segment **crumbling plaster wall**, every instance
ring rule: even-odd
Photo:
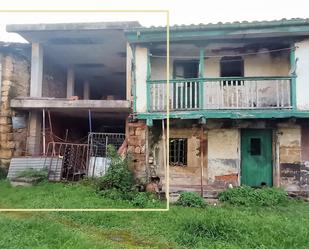
[[[287,53],[261,53],[263,54],[249,55],[243,57],[244,63],[244,77],[265,76],[288,76],[289,70],[289,58]],[[220,77],[220,58],[207,58],[205,61],[205,77]],[[266,52],[266,50],[263,50],[259,52]]]
[[[146,89],[147,71],[147,57],[148,49],[145,47],[137,46],[135,52],[135,74],[136,94],[136,102],[137,112],[146,112],[147,108],[147,97],[146,93],[147,93]]]
[[[277,129],[278,136],[279,150],[280,172],[280,186],[284,188],[285,190],[290,191],[296,191],[301,189],[301,167],[302,169],[301,160],[301,130],[300,126],[295,124],[282,123],[278,125],[278,131]]]
[[[166,62],[167,62],[165,57],[151,57],[151,79],[154,80],[162,80],[166,79],[167,75],[166,74]],[[173,72],[173,68],[174,58],[170,58],[170,67],[169,65],[170,78],[172,78]]]
[[[201,146],[201,128],[197,125],[189,123],[184,125],[171,126],[169,130],[169,138],[187,138],[187,166],[169,166],[169,172],[170,192],[176,192],[182,190],[199,191],[201,186],[201,156],[200,152]],[[149,132],[150,134],[149,150],[150,154],[150,162],[149,167],[153,167],[157,176],[159,176],[163,185],[163,189],[165,189],[166,180],[164,164],[164,146],[166,146],[166,142],[164,140],[161,127],[152,127]],[[203,182],[206,183],[207,157],[207,147],[204,145],[204,168],[203,166],[204,175]],[[204,130],[204,144],[207,145],[207,134]]]
[[[240,170],[239,148],[240,146],[240,133],[238,129],[234,128],[228,129],[209,129],[208,132],[208,185],[212,186],[216,188],[226,187],[226,184],[232,183],[234,186],[238,185],[238,178]]]
[[[289,58],[287,53],[263,53],[261,54],[244,56],[244,77],[265,76],[288,76],[290,68],[289,62]],[[166,79],[166,58],[151,57],[151,79],[155,80],[159,80]],[[211,58],[206,58],[204,62],[205,66],[204,71],[205,73],[205,77],[220,77],[220,57],[213,57]],[[174,58],[170,58],[170,76],[174,75],[173,74],[173,66]],[[147,58],[146,56],[144,63],[147,64]]]
[[[0,110],[1,114],[0,123],[0,166],[6,168],[8,167],[12,156],[20,156],[25,149],[25,144],[27,133],[27,128],[17,129],[13,129],[12,124],[12,117],[17,116],[24,116],[27,123],[27,113],[18,112],[11,109],[10,106],[10,101],[12,98],[29,96],[30,88],[30,63],[28,59],[23,56],[20,56],[14,53],[6,53],[2,55],[1,63],[2,67],[2,74],[1,81],[2,79],[1,96],[1,106]]]
[[[300,183],[302,188],[308,190],[309,190],[309,123],[307,120],[301,123],[301,159],[302,163],[301,168],[301,172]]]
[[[204,175],[203,181],[204,191],[219,190],[226,188],[230,184],[237,187],[240,183],[241,165],[241,129],[273,129],[273,175],[274,186],[279,186],[288,191],[309,191],[309,134],[308,123],[297,120],[209,120],[204,130],[204,137],[207,145],[204,148],[204,165],[203,169]],[[171,125],[170,130],[170,138],[188,138],[188,167],[169,166],[170,172],[170,192],[184,190],[199,191],[201,182],[200,159],[200,134],[201,125],[191,123],[187,120],[181,122],[177,120],[178,125]],[[164,154],[164,142],[162,134],[162,129],[160,125],[156,125],[149,130],[149,168],[153,167],[164,185],[165,183]],[[145,163],[142,168],[143,173],[148,172]]]

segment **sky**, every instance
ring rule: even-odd
[[[126,0],[65,0],[40,1],[36,0],[7,0],[0,3],[0,11],[9,10],[168,10],[170,14],[170,25],[183,24],[216,23],[218,22],[276,20],[284,18],[309,18],[309,0],[303,0],[219,0]],[[166,14],[162,13],[84,13],[48,13],[44,12],[40,13],[0,12],[0,41],[26,42],[19,35],[5,32],[5,25],[10,24],[46,23],[81,22],[120,21],[138,21],[144,26],[166,26]]]

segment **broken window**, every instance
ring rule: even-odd
[[[187,139],[185,138],[171,138],[169,142],[170,152],[169,160],[169,164],[173,166],[187,166]]]

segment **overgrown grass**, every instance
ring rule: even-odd
[[[286,205],[267,207],[245,206],[234,206],[227,204],[219,206],[213,206],[209,205],[205,208],[188,208],[172,205],[169,212],[84,212],[34,213],[25,212],[21,213],[8,212],[0,214],[0,248],[21,248],[26,249],[35,248],[78,248],[175,248],[286,248],[308,248],[309,240],[309,204],[297,201],[288,201]],[[0,204],[1,208],[22,207],[63,207],[67,208],[78,207],[112,207],[116,208],[123,207],[133,207],[130,203],[117,200],[112,200],[94,193],[92,187],[78,184],[41,183],[33,187],[21,187],[13,188],[5,181],[0,181]]]
[[[219,199],[220,201],[229,203],[233,205],[256,206],[270,206],[283,205],[288,202],[288,197],[287,193],[283,190],[279,188],[271,188],[267,187],[263,188],[254,188],[247,186],[242,186],[236,188],[228,189],[223,192],[219,193]]]

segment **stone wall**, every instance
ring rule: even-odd
[[[127,134],[128,152],[129,154],[132,158],[132,168],[135,174],[135,177],[142,180],[142,181],[146,181],[146,145],[147,127],[144,121],[140,120],[137,122],[127,123],[128,135]]]
[[[21,55],[13,50],[12,52],[2,52],[2,57],[1,61],[2,69],[1,103],[0,110],[1,115],[0,120],[0,166],[6,168],[8,167],[12,156],[21,154],[24,149],[27,130],[26,128],[18,129],[13,129],[12,122],[12,117],[17,116],[23,116],[27,124],[27,113],[16,112],[10,108],[10,101],[12,98],[24,96],[29,96],[30,86],[30,66],[29,59],[26,57]]]

